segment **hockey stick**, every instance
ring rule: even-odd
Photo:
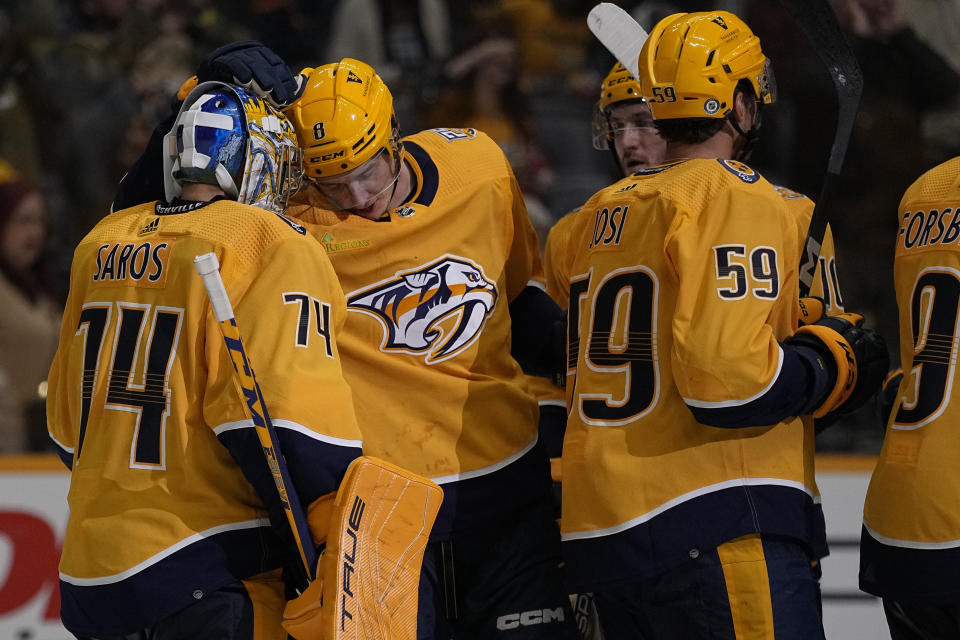
[[[604,2],[596,5],[588,12],[587,22],[590,30],[604,46],[631,74],[639,82],[639,54],[648,36],[646,32],[633,18],[630,14],[620,7],[612,3]]]
[[[800,297],[806,296],[811,288],[828,220],[828,212],[842,167],[859,104],[863,83],[861,71],[850,45],[840,28],[828,0],[779,0],[803,32],[828,70],[836,90],[838,110],[837,123],[826,173],[819,197],[816,202],[800,259]]]
[[[299,553],[303,571],[299,572],[297,586],[301,592],[311,583],[317,563],[317,556],[308,527],[306,515],[295,492],[279,443],[251,364],[246,354],[231,304],[220,275],[217,254],[208,253],[195,257],[194,264],[202,279],[235,371],[235,381],[245,416],[254,426],[274,481],[287,522]]]

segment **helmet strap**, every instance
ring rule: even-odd
[[[757,108],[753,121],[749,130],[744,131],[738,122],[733,109],[728,113],[727,119],[738,134],[743,137],[744,143],[737,153],[734,159],[743,162],[748,161],[759,137],[759,133],[761,124],[761,110],[763,105],[761,101],[755,100]]]

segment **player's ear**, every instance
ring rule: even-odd
[[[748,131],[752,128],[757,116],[758,106],[756,99],[751,95],[741,89],[735,91],[733,103],[733,116],[740,126],[742,131]]]

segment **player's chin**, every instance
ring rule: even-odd
[[[384,214],[384,209],[377,198],[369,203],[367,203],[362,206],[355,206],[350,208],[349,210],[352,214],[367,218],[375,219],[380,217]]]

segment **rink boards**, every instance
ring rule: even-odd
[[[32,640],[69,640],[73,637],[62,628],[58,616],[57,563],[67,516],[66,499],[69,476],[55,455],[0,457],[0,638],[28,638]],[[825,626],[829,640],[889,640],[879,601],[859,591],[857,587],[858,546],[863,499],[875,459],[871,456],[824,456],[817,458],[818,478],[826,518],[831,554],[824,562],[822,585]]]

